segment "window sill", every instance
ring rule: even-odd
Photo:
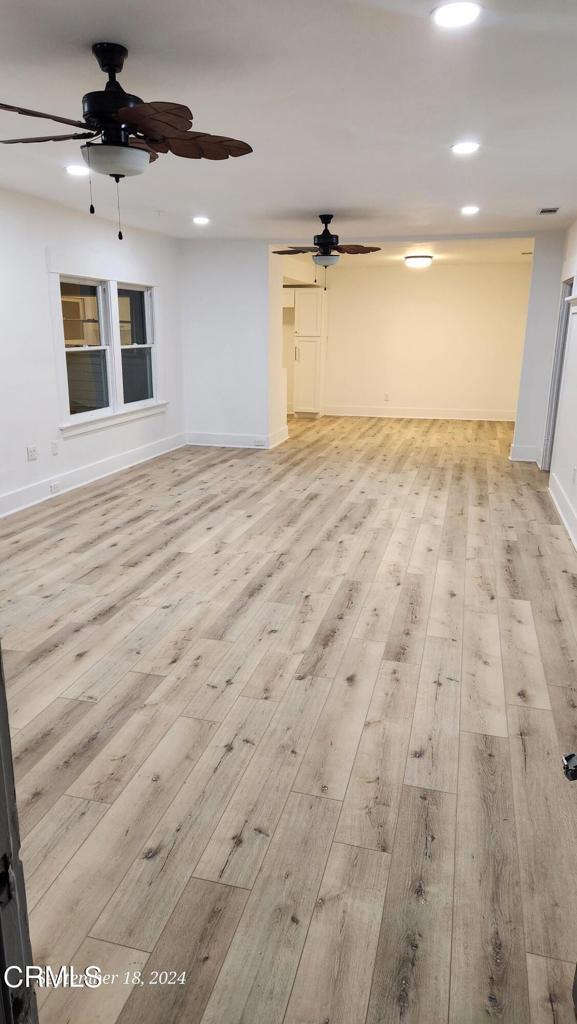
[[[73,437],[100,430],[106,429],[127,423],[143,418],[165,413],[168,403],[158,401],[146,406],[142,406],[133,410],[124,410],[113,413],[107,411],[101,415],[96,415],[88,419],[79,418],[78,422],[73,420],[60,425],[59,429],[63,438]]]

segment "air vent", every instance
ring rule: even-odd
[[[538,215],[553,215],[559,212],[559,207],[543,207],[538,210]]]

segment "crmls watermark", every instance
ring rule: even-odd
[[[108,984],[113,976],[104,974],[98,966],[90,965],[80,972],[71,965],[64,965],[55,970],[49,966],[28,965],[24,968],[13,965],[6,968],[4,972],[4,981],[8,988],[17,989],[23,986],[28,988],[34,983],[43,988],[96,988],[103,984]]]

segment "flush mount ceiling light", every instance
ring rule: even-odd
[[[206,216],[202,215],[198,215],[193,217],[193,223],[197,226],[205,226],[209,224],[211,220]]]
[[[452,152],[457,155],[471,155],[479,151],[480,145],[477,141],[471,140],[464,140],[456,143],[451,146]]]
[[[89,170],[88,166],[77,164],[66,165],[66,170],[68,174],[72,176],[83,177],[89,175]]]
[[[479,212],[479,207],[476,205],[466,205],[461,208],[461,214],[464,216],[476,216]]]
[[[428,268],[431,264],[434,256],[425,254],[417,254],[404,257],[405,266],[416,269],[421,269]]]
[[[482,9],[480,4],[473,2],[466,2],[452,2],[441,5],[432,12],[433,19],[438,26],[445,28],[457,28],[464,27],[473,23],[478,19]]]

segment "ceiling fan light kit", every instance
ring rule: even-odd
[[[81,153],[89,171],[93,171],[116,178],[137,175],[145,171],[150,161],[150,156],[145,150],[129,146],[109,144],[105,143],[95,144],[87,143],[81,146]]]
[[[336,253],[332,254],[326,254],[318,253],[313,255],[313,262],[317,265],[322,266],[326,268],[334,265],[340,260],[340,254]]]

